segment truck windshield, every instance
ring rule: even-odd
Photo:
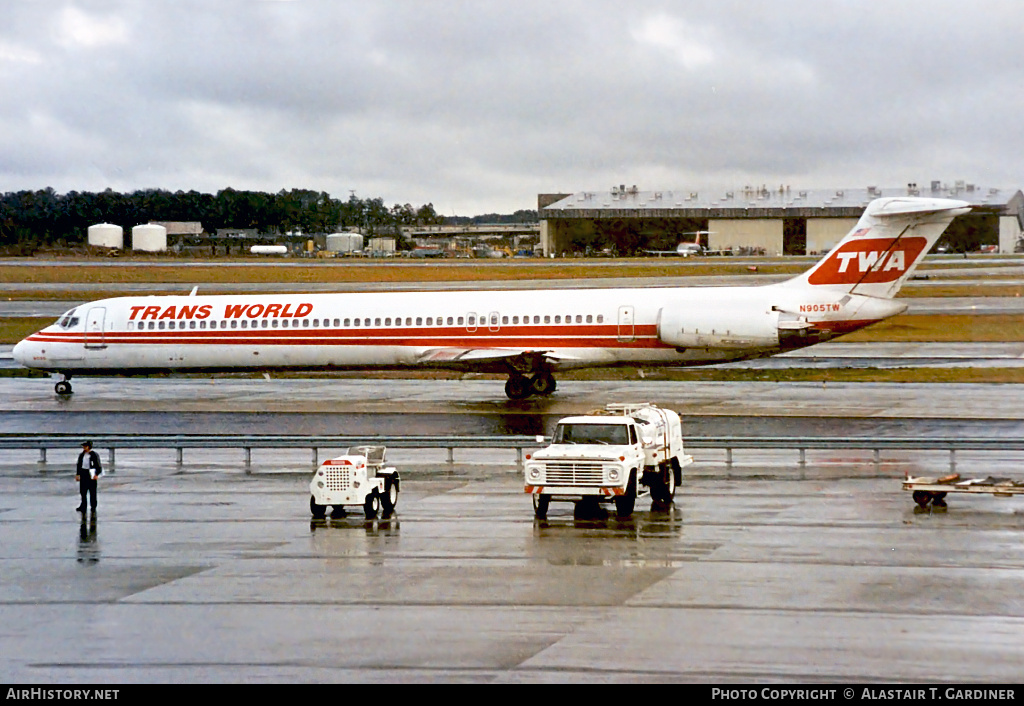
[[[627,426],[622,424],[558,424],[553,441],[557,444],[591,444],[624,445],[628,444],[628,437]]]

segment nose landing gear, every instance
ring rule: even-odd
[[[69,396],[74,393],[70,382],[71,376],[65,375],[63,380],[56,383],[54,388],[57,395],[64,396]]]

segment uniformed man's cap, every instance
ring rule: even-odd
[[[86,441],[82,443],[81,446],[86,447],[92,447],[92,445],[91,441]]]

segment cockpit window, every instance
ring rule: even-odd
[[[62,328],[67,329],[76,326],[79,322],[79,318],[75,315],[77,310],[78,309],[72,309],[60,318],[57,323]]]

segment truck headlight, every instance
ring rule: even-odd
[[[532,480],[539,480],[542,474],[540,469],[536,467],[528,468],[528,477]]]
[[[608,480],[613,482],[617,482],[621,479],[620,471],[616,466],[608,470]]]

